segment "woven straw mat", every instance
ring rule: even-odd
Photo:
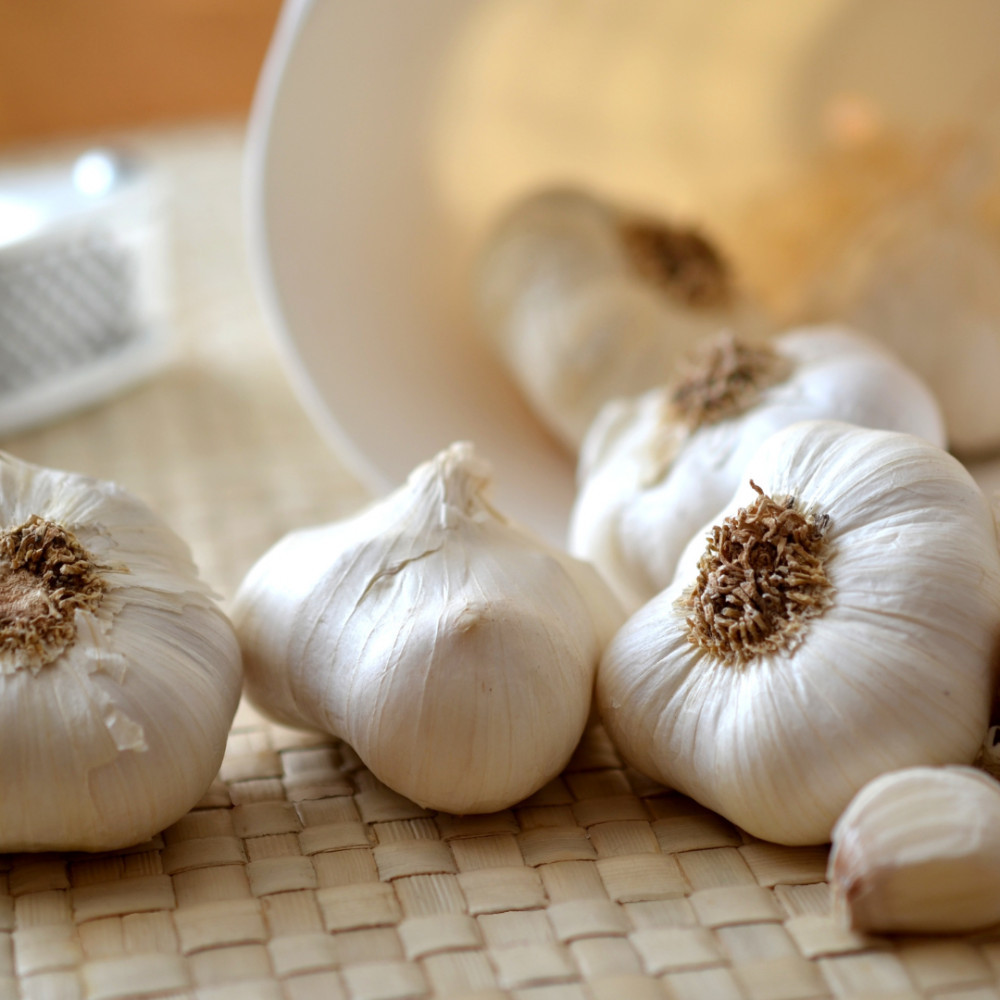
[[[220,775],[194,810],[149,843],[116,853],[0,856],[0,996],[28,1000],[119,1000],[136,996],[203,1000],[392,1000],[410,997],[548,1000],[790,1000],[825,997],[936,998],[940,1000],[1000,1000],[1000,933],[961,938],[876,940],[852,934],[832,917],[825,878],[826,848],[781,848],[747,836],[717,816],[623,768],[600,729],[589,732],[566,772],[527,801],[496,815],[462,818],[426,812],[380,785],[344,744],[269,725],[244,704],[237,715]],[[225,600],[264,549],[290,528],[331,519],[357,507],[366,494],[311,428],[276,362],[243,261],[239,197],[242,127],[237,123],[128,137],[171,181],[177,359],[167,372],[117,399],[0,444],[25,459],[117,480],[154,504],[190,543],[203,572]]]

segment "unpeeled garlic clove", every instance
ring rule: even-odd
[[[456,813],[487,812],[505,808],[533,793],[562,770],[583,733],[590,707],[594,673],[601,651],[624,615],[595,569],[546,545],[500,516],[485,499],[490,472],[468,444],[459,442],[415,470],[399,490],[346,521],[289,535],[261,558],[240,587],[232,610],[246,662],[248,695],[262,710],[286,723],[320,729],[347,741],[379,780],[419,804]]]
[[[866,785],[854,798],[834,828],[828,875],[837,908],[855,929],[877,933],[934,933],[967,932],[1000,923],[1000,782],[970,767],[943,767],[915,767],[884,774]]]

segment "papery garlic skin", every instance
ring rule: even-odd
[[[1000,378],[1000,239],[966,208],[922,198],[891,207],[875,217],[864,232],[843,251],[841,258],[827,269],[807,308],[811,315],[835,318],[853,325],[885,344],[926,380],[942,407],[951,446],[964,455],[985,454],[1000,446],[1000,397],[995,390]]]
[[[733,279],[728,266],[709,241],[692,230],[637,216],[581,189],[554,188],[525,197],[501,219],[483,250],[476,278],[477,309],[482,328],[541,421],[574,453],[601,406],[611,398],[639,393],[668,378],[676,362],[697,340],[726,328],[758,332],[765,328],[763,315]]]
[[[768,439],[746,465],[741,488],[714,522],[718,527],[759,501],[749,479],[767,496],[807,513],[821,531],[820,559],[829,583],[827,606],[806,620],[783,648],[728,663],[696,644],[689,601],[707,556],[706,532],[699,532],[683,553],[674,582],[631,617],[608,646],[598,672],[595,701],[610,737],[628,764],[717,811],[755,836],[785,844],[817,844],[827,841],[837,818],[860,787],[881,773],[911,765],[972,762],[981,744],[993,693],[1000,618],[1000,557],[988,502],[962,465],[947,453],[913,436],[820,421],[795,424]],[[767,590],[775,568],[748,575],[747,586]]]
[[[1000,782],[974,768],[953,767],[915,767],[884,774],[866,785],[855,797],[835,825],[828,871],[835,909],[854,929],[874,933],[964,933],[1000,924]]]
[[[579,487],[570,520],[568,550],[598,566],[627,609],[633,611],[671,583],[681,552],[694,533],[727,503],[743,476],[748,459],[769,435],[799,420],[836,419],[867,427],[912,433],[942,447],[946,438],[941,413],[927,386],[876,343],[846,328],[832,325],[800,328],[770,339],[766,345],[788,367],[785,376],[761,389],[741,413],[693,427],[686,426],[670,406],[675,384],[660,387],[635,398],[612,401],[602,410],[583,444],[578,471]]]
[[[186,546],[146,505],[112,483],[37,467],[0,455],[0,528],[5,534],[35,517],[69,530],[98,567],[105,589],[98,606],[73,612],[74,636],[66,647],[40,658],[11,639],[0,653],[0,851],[109,850],[143,842],[182,816],[198,802],[218,772],[243,681],[240,657],[233,629],[198,576]],[[11,563],[0,558],[0,600],[5,624],[12,620],[3,596],[11,580]]]
[[[625,616],[595,569],[545,545],[498,514],[484,499],[490,472],[468,444],[459,442],[415,470],[401,489],[344,522],[289,534],[258,561],[240,587],[232,611],[245,656],[248,695],[263,711],[286,723],[320,729],[347,741],[380,781],[423,806],[461,814],[503,809],[530,795],[561,771],[580,739],[590,711],[594,671],[603,647]]]

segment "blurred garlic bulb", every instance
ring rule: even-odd
[[[945,441],[941,415],[931,393],[917,377],[876,344],[842,327],[802,327],[755,346],[726,335],[709,340],[673,382],[632,399],[614,400],[603,409],[587,436],[579,459],[578,492],[569,527],[569,549],[573,554],[596,563],[627,608],[633,610],[671,583],[679,555],[692,536],[726,504],[741,481],[749,457],[770,434],[801,419],[835,419],[869,427],[914,433],[941,447]]]
[[[0,455],[0,803],[0,851],[107,850],[142,842],[179,818],[197,803],[218,771],[239,697],[242,677],[238,645],[231,626],[197,576],[186,546],[150,509],[114,484],[37,467]]]
[[[856,930],[878,933],[954,933],[978,930],[1000,923],[1000,782],[972,768],[956,767],[914,767],[884,774],[865,786],[854,798],[834,828],[828,874],[836,908]]]
[[[1000,555],[989,503],[963,466],[948,453],[911,435],[864,429],[830,420],[796,423],[768,439],[745,466],[742,485],[709,530],[693,539],[682,556],[674,582],[627,621],[609,645],[598,669],[597,707],[610,736],[625,759],[638,770],[700,801],[757,837],[788,844],[824,843],[853,794],[878,774],[914,764],[970,763],[980,747],[992,700],[1000,619]]]
[[[1000,448],[1000,396],[995,389],[1000,379],[1000,237],[956,194],[933,197],[927,194],[884,208],[826,269],[808,307],[810,315],[835,318],[861,329],[889,347],[930,385],[942,408],[950,444],[958,452],[972,456]]]
[[[457,443],[416,469],[400,489],[348,520],[288,535],[258,561],[239,588],[233,613],[245,655],[248,694],[259,707],[282,722],[321,729],[347,741],[380,781],[422,805],[461,814],[504,809],[534,792],[563,769],[581,736],[589,713],[596,664],[607,640],[624,616],[594,569],[545,545],[499,515],[485,499],[490,473],[468,443]]]
[[[711,242],[697,231],[628,212],[583,191],[556,188],[530,196],[513,207],[493,231],[481,257],[477,278],[477,305],[481,325],[540,419],[574,453],[601,404],[614,397],[638,393],[668,378],[678,358],[699,339],[722,329],[755,330],[762,327],[761,315],[738,288],[726,262]]]

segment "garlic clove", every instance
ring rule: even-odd
[[[37,467],[0,455],[0,762],[0,850],[112,850],[146,840],[193,808],[218,771],[241,690],[241,661],[233,629],[196,573],[186,546],[148,507],[113,484]]]
[[[940,410],[926,385],[876,343],[841,326],[802,327],[757,345],[726,336],[706,341],[700,353],[673,382],[632,399],[612,401],[600,412],[581,449],[578,492],[570,518],[569,551],[598,565],[628,610],[634,610],[671,583],[682,550],[694,533],[724,506],[740,483],[748,459],[770,434],[801,419],[837,419],[868,427],[910,432],[943,447],[944,431]]]
[[[884,774],[862,788],[835,825],[828,874],[836,909],[855,929],[878,933],[952,933],[973,931],[1000,923],[1000,783],[974,768],[954,767],[915,767]]]
[[[498,223],[482,253],[477,276],[477,305],[482,328],[543,423],[574,452],[603,403],[622,395],[633,395],[666,380],[679,357],[695,342],[724,328],[761,332],[765,325],[761,314],[735,282],[728,264],[711,242],[695,230],[631,213],[582,190],[558,188],[540,191],[516,204]]]
[[[632,616],[609,643],[599,667],[595,700],[606,731],[625,760],[641,772],[692,797],[760,838],[788,844],[825,843],[837,817],[860,787],[882,772],[916,764],[970,763],[981,745],[993,692],[997,636],[1000,632],[1000,561],[990,506],[968,473],[953,456],[911,435],[863,429],[829,420],[795,424],[768,439],[746,466],[744,484],[715,520],[693,538],[682,555],[674,582]],[[785,503],[811,530],[777,528]]]
[[[559,773],[576,747],[588,718],[596,660],[624,615],[595,569],[552,548],[503,518],[486,500],[490,472],[468,444],[457,443],[415,470],[399,490],[346,521],[289,535],[260,559],[239,588],[233,612],[245,656],[248,694],[262,710],[284,722],[316,728],[346,740],[381,781],[422,805],[459,813],[494,811],[525,798]]]

